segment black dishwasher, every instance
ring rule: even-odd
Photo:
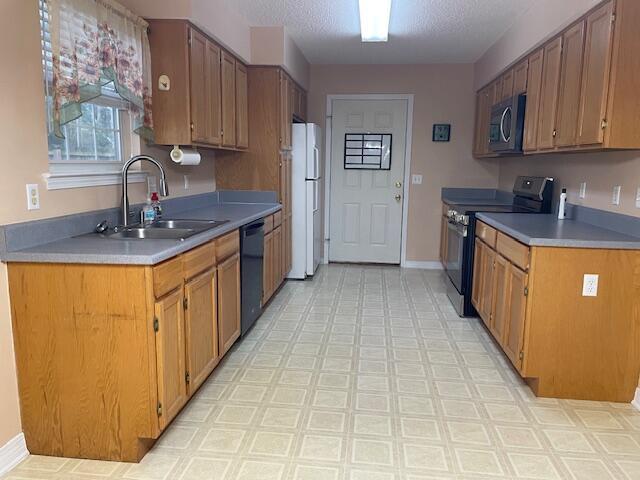
[[[241,278],[241,334],[245,335],[261,314],[261,306],[263,283],[264,235],[264,219],[260,219],[255,221],[240,228]]]

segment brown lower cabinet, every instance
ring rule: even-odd
[[[285,278],[285,272],[290,271],[290,262],[287,267],[287,262],[291,259],[290,244],[286,244],[285,223],[283,219],[283,211],[279,211],[265,219],[264,255],[263,274],[263,287],[262,304],[265,306],[282,284]]]
[[[119,461],[139,461],[212,371],[240,335],[240,294],[239,233],[235,230],[206,244],[154,266],[20,263],[10,263],[8,267],[14,340],[21,406],[22,424],[28,449],[33,454]]]
[[[640,370],[640,358],[636,353],[640,348],[640,251],[579,248],[529,247],[478,220],[476,229],[475,250],[472,301],[486,327],[521,376],[537,396],[603,401],[628,402],[633,399]],[[600,279],[597,298],[581,296],[584,274],[598,274]]]

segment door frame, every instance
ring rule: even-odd
[[[414,94],[327,94],[325,132],[325,149],[324,196],[324,246],[322,263],[329,263],[330,216],[331,194],[331,161],[333,100],[403,100],[407,102],[407,114],[404,165],[402,219],[401,236],[400,266],[405,268],[407,263],[406,256],[408,221],[409,193],[409,184],[411,173],[411,160],[413,121]]]

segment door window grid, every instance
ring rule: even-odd
[[[344,169],[374,170],[391,170],[391,156],[392,134],[356,133],[346,133],[344,144]]]

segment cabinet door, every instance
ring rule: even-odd
[[[186,299],[185,308],[187,376],[189,383],[189,393],[193,394],[206,379],[216,365],[219,358],[219,353],[217,319],[217,278],[215,269],[211,269],[188,282],[185,286],[185,295]]]
[[[200,143],[209,143],[210,119],[211,91],[211,82],[209,69],[208,42],[206,38],[196,30],[190,29],[189,66],[190,92],[191,128],[191,137],[193,142]]]
[[[520,371],[522,367],[523,354],[524,334],[526,314],[526,302],[527,298],[525,290],[528,284],[528,275],[524,272],[512,264],[509,264],[508,273],[507,305],[505,306],[506,316],[506,329],[502,346],[505,352],[515,367]]]
[[[537,144],[538,149],[550,149],[554,147],[555,132],[556,124],[556,116],[558,101],[558,91],[560,76],[562,45],[562,37],[559,37],[545,46],[544,51],[544,60],[539,111],[538,131]]]
[[[493,299],[491,319],[490,330],[495,339],[502,345],[504,342],[504,337],[508,314],[508,297],[507,295],[509,287],[509,263],[505,258],[496,253],[493,283]]]
[[[525,59],[514,67],[514,78],[513,95],[517,95],[525,93],[527,90],[528,70],[529,64],[529,60]]]
[[[544,57],[544,50],[540,49],[529,57],[529,62],[527,80],[527,96],[524,131],[524,142],[523,147],[524,151],[535,151],[537,148],[537,140],[540,100]]]
[[[507,100],[513,96],[514,82],[514,71],[512,70],[507,71],[502,77],[501,96],[501,100]]]
[[[577,24],[565,32],[563,36],[562,59],[556,126],[555,146],[563,147],[576,145],[580,96],[584,43],[585,21]]]
[[[440,256],[440,260],[443,267],[445,266],[447,253],[448,233],[448,221],[447,217],[443,216],[442,215],[441,219],[440,252],[439,250]]]
[[[613,2],[608,2],[588,16],[586,22],[586,35],[580,106],[578,134],[578,145],[591,145],[603,143],[604,135],[603,122],[605,121],[610,77],[611,53],[613,42]]]
[[[291,148],[292,101],[291,83],[287,75],[281,71],[280,74],[279,113],[280,135],[280,149],[287,150]]]
[[[480,313],[481,308],[482,288],[483,271],[482,270],[483,265],[484,243],[476,238],[474,246],[473,278],[472,285],[472,295],[471,302],[475,309]],[[446,218],[442,218],[446,221],[443,224],[443,229],[447,229]]]
[[[483,244],[483,252],[481,257],[482,263],[481,271],[482,270],[480,309],[480,313],[482,318],[488,326],[491,324],[491,318],[493,298],[493,278],[494,272],[495,252],[487,246]]]
[[[155,302],[156,356],[156,362],[158,393],[158,409],[159,427],[162,431],[183,407],[188,400],[185,376],[185,330],[183,304],[184,296],[182,288]]]
[[[273,263],[274,257],[274,253],[273,249],[274,245],[273,240],[273,231],[272,231],[264,235],[264,249],[263,272],[263,306],[267,303],[271,296],[273,288],[273,274],[274,268]]]
[[[236,61],[236,112],[237,146],[241,148],[247,148],[249,145],[248,106],[248,94],[247,71],[246,67],[240,63]]]
[[[292,216],[293,215],[289,214],[285,217],[283,217],[282,231],[283,239],[282,243],[283,247],[283,277],[286,278],[290,271],[292,267]]]
[[[236,253],[217,266],[218,286],[218,321],[220,358],[226,353],[240,335],[240,323],[241,319],[240,300],[240,258],[239,253]]]
[[[209,41],[207,42],[208,54],[209,90],[210,91],[209,112],[209,120],[208,143],[215,145],[221,145],[222,114],[221,95],[221,51],[220,47]]]
[[[235,79],[236,65],[235,58],[223,50],[221,58],[221,75],[222,83],[221,87],[222,103],[222,146],[235,147],[236,143],[236,94]]]
[[[284,250],[282,243],[283,238],[282,233],[282,226],[278,226],[272,231],[273,239],[273,259],[272,266],[273,264],[272,281],[272,294],[276,291],[282,282],[283,274],[283,269],[284,263],[282,259],[282,255]]]

